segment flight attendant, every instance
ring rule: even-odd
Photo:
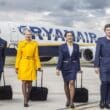
[[[56,71],[57,75],[59,75],[61,70],[64,82],[64,88],[67,101],[66,103],[66,107],[67,107],[71,106],[69,107],[74,108],[74,102],[75,86],[75,81],[77,76],[77,72],[81,71],[80,70],[80,60],[79,49],[79,45],[74,43],[74,37],[73,33],[72,33],[68,31],[69,32],[66,32],[64,36],[66,40],[66,43],[60,46],[59,49],[59,55],[57,67]]]
[[[28,107],[29,96],[31,89],[32,85],[32,81],[35,80],[36,80],[37,76],[36,73],[37,75],[36,71],[41,69],[40,59],[39,57],[38,48],[38,44],[37,42],[32,40],[32,32],[28,29],[27,28],[24,32],[25,38],[25,40],[23,40],[18,43],[18,47],[16,59],[16,65],[15,63],[16,72],[18,76],[18,79],[22,81],[22,90],[24,98],[24,107]]]
[[[100,89],[100,93],[101,97],[100,102],[100,108],[106,108],[110,109],[110,24],[106,24],[108,25],[105,25],[104,29],[105,35],[106,33],[105,37],[102,37],[97,40],[97,43],[95,57],[95,72],[100,75],[101,84]]]
[[[7,45],[7,41],[6,41],[0,37],[0,82],[1,80],[2,72],[4,71],[5,59],[6,55],[5,54]],[[0,32],[1,34],[1,29]]]

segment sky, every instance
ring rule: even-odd
[[[24,22],[46,22],[57,25],[74,27],[77,28],[83,28],[96,29],[101,30],[106,23],[110,23],[110,0],[0,0],[0,21],[5,21]]]

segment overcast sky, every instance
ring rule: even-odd
[[[0,21],[18,21],[33,22],[40,21],[51,22],[49,23],[65,26],[71,26],[79,28],[87,27],[88,28],[94,28],[98,29],[99,27],[102,28],[105,24],[110,22],[110,0],[0,0]]]

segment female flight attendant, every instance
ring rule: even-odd
[[[79,47],[78,45],[74,43],[74,37],[73,33],[69,32],[66,32],[65,35],[66,43],[60,46],[59,49],[59,57],[57,67],[57,68],[56,72],[58,76],[61,70],[64,81],[64,88],[67,100],[66,104],[67,108],[69,106],[72,108],[74,108],[74,100],[73,102],[75,91],[75,83],[77,72],[80,71],[80,62]]]
[[[32,40],[32,32],[28,29],[27,28],[24,32],[25,38],[25,40],[23,40],[18,43],[18,47],[16,59],[16,65],[15,63],[16,72],[18,75],[18,79],[22,81],[22,90],[24,98],[24,107],[28,107],[29,96],[31,89],[32,85],[32,81],[35,80],[36,80],[36,71],[41,69],[40,58],[39,59],[38,48],[38,44],[37,42]]]

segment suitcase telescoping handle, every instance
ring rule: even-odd
[[[40,70],[41,74],[41,87],[43,87],[43,70]],[[37,85],[37,79],[36,81],[36,87]]]
[[[81,89],[83,86],[83,71],[80,71],[79,74],[81,74]],[[77,77],[76,79],[76,89],[77,87]]]
[[[43,70],[39,70],[41,71],[41,87],[43,87]]]
[[[6,85],[5,78],[4,71],[2,72],[3,74],[3,81],[4,87]]]

